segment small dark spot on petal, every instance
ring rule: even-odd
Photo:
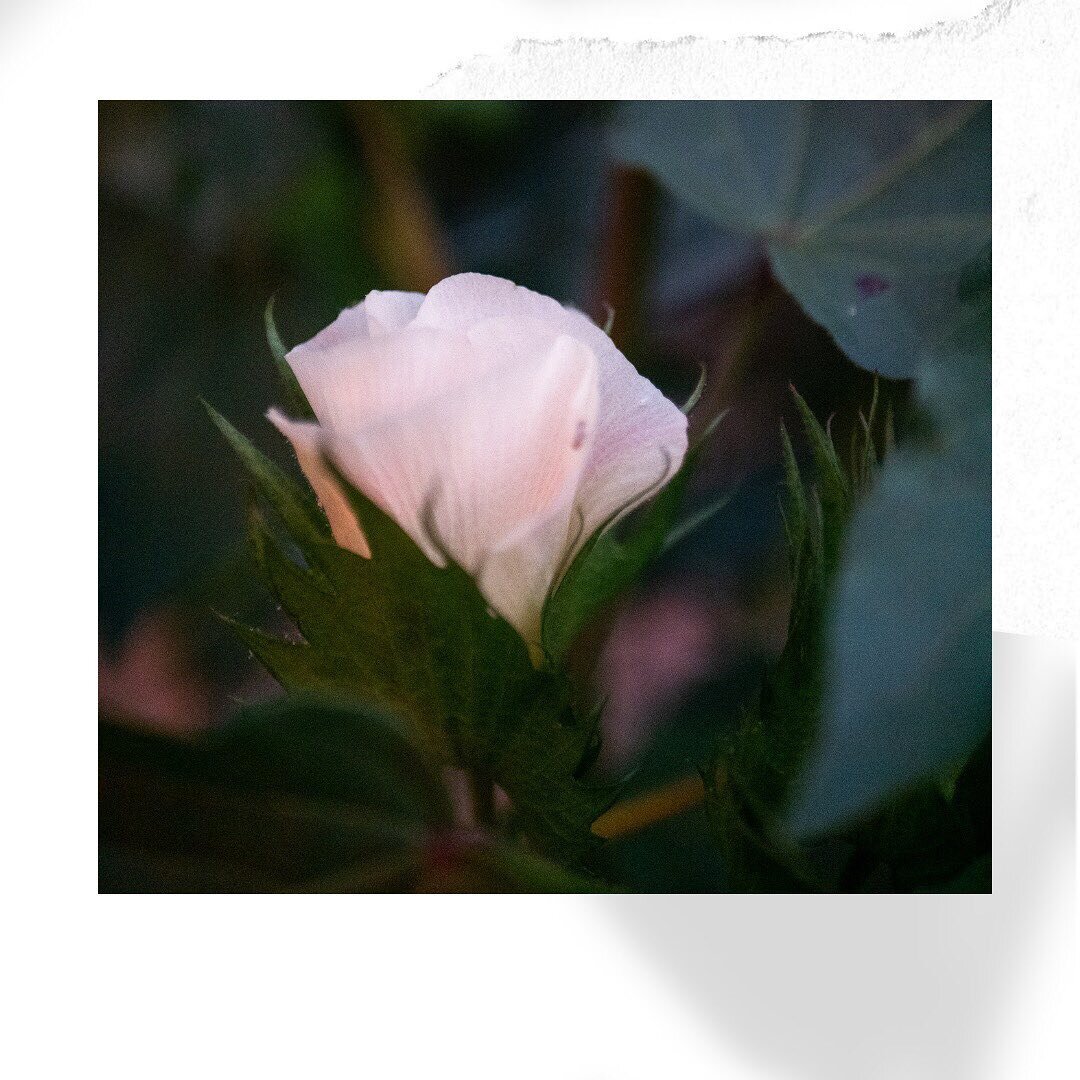
[[[868,273],[859,276],[855,283],[857,292],[860,299],[865,300],[878,296],[890,288],[890,282],[877,273]]]
[[[582,420],[578,420],[575,430],[571,447],[575,450],[580,449],[585,440],[586,430],[586,423]]]

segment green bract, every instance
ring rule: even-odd
[[[258,495],[249,513],[249,536],[259,567],[276,598],[302,635],[302,642],[280,638],[229,620],[237,634],[289,693],[317,692],[373,704],[402,719],[412,743],[435,768],[454,764],[500,786],[511,799],[520,828],[546,849],[579,861],[598,843],[589,826],[614,798],[616,787],[595,784],[579,777],[598,751],[598,711],[581,706],[559,661],[588,619],[630,584],[672,532],[688,472],[684,469],[644,514],[644,522],[620,542],[604,532],[592,538],[551,597],[544,616],[546,659],[536,666],[518,632],[489,609],[469,575],[449,560],[443,569],[433,564],[392,520],[339,476],[372,550],[371,560],[339,548],[311,494],[272,462],[208,405],[210,416],[237,453]]]
[[[571,707],[568,682],[558,672],[533,667],[525,642],[504,620],[490,613],[471,578],[457,566],[435,567],[400,528],[354,489],[348,492],[373,554],[370,561],[336,546],[306,491],[288,478],[212,409],[211,416],[238,452],[265,507],[273,511],[275,522],[256,504],[250,515],[251,543],[266,581],[305,639],[294,643],[234,623],[237,632],[286,690],[331,693],[377,704],[403,718],[414,744],[434,763],[457,764],[482,773],[507,791],[529,832],[549,845],[579,853],[591,843],[589,826],[611,798],[611,792],[592,788],[574,777],[596,738],[595,722],[580,719]]]

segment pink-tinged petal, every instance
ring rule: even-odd
[[[286,357],[313,408],[318,412],[313,398],[323,399],[319,374],[319,366],[324,354],[337,350],[352,343],[360,343],[383,337],[402,329],[412,322],[423,299],[423,294],[391,291],[372,291],[358,304],[342,311],[334,321],[308,341],[293,348]]]
[[[679,470],[688,449],[686,416],[648,380],[642,377],[608,339],[609,348],[599,359],[599,417],[593,450],[579,484],[578,499],[584,522],[582,543],[621,509],[627,511],[639,504]]]
[[[541,338],[531,355],[515,343],[510,362],[502,362],[513,333],[509,324],[494,324],[476,329],[467,341],[485,374],[462,381],[449,392],[432,395],[407,412],[358,430],[335,426],[325,428],[329,451],[347,477],[406,530],[433,561],[442,563],[440,548],[476,577],[487,601],[531,641],[537,641],[543,599],[565,552],[574,510],[574,495],[591,447],[597,409],[596,362],[592,351],[570,337]]]
[[[499,277],[475,273],[463,273],[446,278],[431,288],[422,301],[415,317],[415,324],[443,329],[467,329],[485,320],[496,318],[532,318],[561,332],[577,336],[571,323],[565,316],[568,310],[555,300]],[[574,312],[577,317],[592,325],[584,315]]]
[[[364,300],[350,308],[343,310],[335,320],[306,343],[299,345],[295,349],[327,349],[351,340],[363,340],[384,335],[402,329],[413,321],[424,298],[424,294],[407,292],[374,290],[368,293]]]
[[[376,290],[369,293],[361,304],[367,316],[369,334],[372,338],[383,336],[403,329],[413,321],[424,298],[424,294],[409,292]]]
[[[683,413],[633,367],[604,332],[584,314],[504,279],[472,273],[449,277],[431,289],[421,304],[414,324],[451,330],[468,328],[485,319],[529,318],[576,339],[589,347],[597,357],[599,398],[597,426],[592,453],[581,478],[578,502],[584,518],[583,538],[587,538],[620,508],[631,508],[681,465],[687,449],[687,422]]]
[[[335,320],[307,341],[294,347],[288,355],[293,355],[325,350],[352,340],[365,340],[369,338],[368,321],[364,300],[356,306],[342,310]]]
[[[319,421],[327,428],[343,434],[413,409],[435,396],[448,393],[464,383],[483,375],[502,358],[477,351],[463,332],[438,330],[412,325],[384,339],[353,340],[324,350],[289,353],[290,363]]]
[[[488,554],[477,573],[479,588],[493,609],[514,626],[529,645],[535,659],[542,655],[539,648],[543,608],[556,574],[562,566],[578,528],[573,515],[573,484],[569,480],[563,494],[546,510],[530,521],[528,529],[521,529],[510,539]]]
[[[318,424],[290,419],[276,409],[270,409],[266,416],[292,444],[302,471],[310,484],[330,524],[334,539],[340,546],[366,558],[370,557],[370,550],[359,523],[338,483],[326,466],[323,454],[323,433]]]

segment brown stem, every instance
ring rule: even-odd
[[[395,284],[404,289],[425,292],[452,272],[448,243],[391,106],[381,102],[358,101],[351,104],[350,112],[375,190],[377,213],[375,228],[380,257]]]
[[[645,286],[653,239],[652,227],[657,196],[656,184],[646,172],[625,166],[616,166],[611,169],[607,184],[605,221],[602,229],[592,314],[603,326],[610,311],[615,314],[610,333],[613,340],[622,351],[632,350],[639,343],[644,331]]]

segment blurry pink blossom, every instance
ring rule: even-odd
[[[213,695],[210,685],[191,662],[184,636],[175,617],[166,610],[142,614],[130,629],[117,649],[109,651],[99,648],[99,709],[111,719],[132,723],[172,735],[191,734],[208,728],[213,718]]]

